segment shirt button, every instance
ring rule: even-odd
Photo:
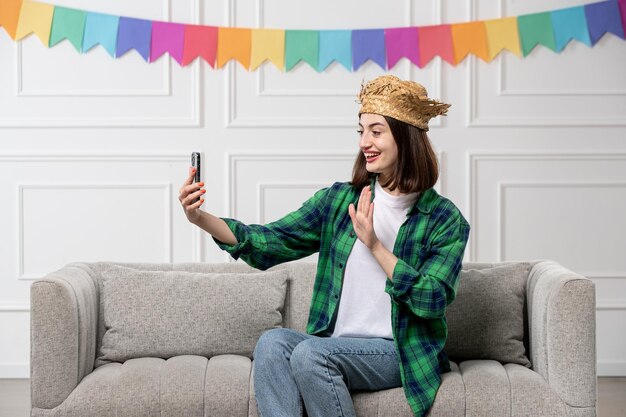
[[[344,265],[342,264],[344,263],[340,263],[339,266],[340,269],[342,269]]]
[[[339,298],[339,295],[338,294],[334,294],[334,298],[337,299]]]
[[[355,236],[354,233],[355,232],[350,232],[350,235],[348,235],[352,238]]]

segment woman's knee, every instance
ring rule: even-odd
[[[285,355],[285,351],[288,347],[289,341],[293,336],[293,330],[285,328],[277,328],[265,331],[260,337],[256,344],[253,356],[255,360],[265,357],[270,357],[278,355]]]
[[[310,339],[302,342],[295,347],[290,358],[290,366],[294,377],[300,376],[309,377],[318,372],[326,367],[326,363],[329,352],[326,348],[321,345],[317,339]]]

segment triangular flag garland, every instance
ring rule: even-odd
[[[527,56],[539,45],[560,53],[573,39],[592,48],[607,32],[625,40],[626,24],[626,0],[611,0],[544,12],[489,20],[418,27],[329,30],[300,30],[233,28],[153,21],[121,16],[116,16],[69,8],[28,0],[0,0],[0,25],[16,42],[33,32],[46,47],[51,47],[65,39],[69,40],[78,52],[84,53],[99,44],[113,57],[119,57],[134,48],[146,62],[154,62],[166,53],[182,66],[188,65],[198,58],[202,58],[214,68],[220,68],[233,59],[248,70],[254,70],[267,61],[287,72],[303,61],[317,71],[324,71],[334,60],[350,71],[356,71],[370,59],[384,70],[393,68],[403,57],[422,69],[436,56],[452,65],[457,65],[471,54],[489,63],[504,49],[518,56]]]

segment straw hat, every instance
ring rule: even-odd
[[[428,98],[426,89],[422,85],[412,81],[404,81],[393,75],[383,75],[363,84],[357,102],[361,104],[359,115],[363,113],[371,113],[391,117],[426,131],[429,129],[428,123],[431,118],[441,115],[445,115],[450,105]]]

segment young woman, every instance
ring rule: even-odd
[[[202,183],[193,183],[193,169],[181,189],[179,198],[189,220],[212,235],[220,247],[254,267],[262,269],[320,252],[306,335],[290,329],[274,329],[263,334],[257,343],[253,360],[255,393],[261,417],[300,417],[304,405],[309,417],[355,416],[350,390],[378,390],[403,386],[408,402],[416,416],[424,416],[432,405],[441,380],[441,373],[449,370],[449,362],[443,350],[447,334],[444,309],[454,300],[470,226],[455,205],[432,189],[438,178],[438,161],[426,134],[430,118],[447,113],[448,105],[429,99],[425,89],[419,84],[388,75],[377,78],[363,86],[359,95],[359,149],[351,182],[335,184],[319,191],[297,210],[268,225],[247,225],[233,219],[221,219],[199,209],[204,200],[194,201],[205,193]]]

